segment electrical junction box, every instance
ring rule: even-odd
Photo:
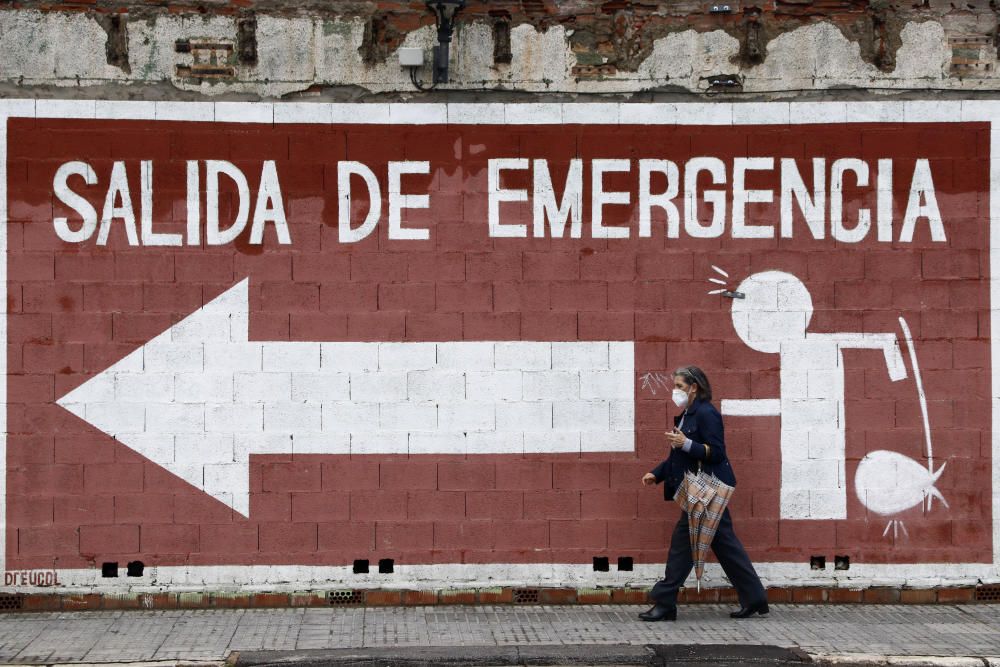
[[[422,66],[424,63],[423,49],[412,47],[406,47],[398,49],[399,64],[403,67],[409,67]]]

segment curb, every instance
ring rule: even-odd
[[[659,667],[677,665],[735,667],[741,665],[771,665],[777,667],[804,665],[811,663],[810,656],[798,650],[771,646],[688,645],[623,645],[569,645],[442,647],[394,647],[358,649],[332,649],[297,651],[265,651],[241,652],[227,660],[228,667],[406,667],[467,666],[471,667],[528,666],[574,666]]]
[[[359,649],[325,649],[289,652],[279,651],[240,652],[231,667],[280,667],[284,666],[305,667],[427,667],[482,667],[530,665],[614,665],[627,666],[652,665],[656,655],[649,648],[642,646],[546,647],[488,646],[458,647],[394,647]]]
[[[129,662],[108,662],[86,663],[77,662],[69,663],[0,663],[0,667],[59,667],[63,665],[71,664],[75,667],[225,667],[226,663],[221,660],[193,660],[177,659],[175,660],[160,660]]]
[[[854,654],[809,654],[813,662],[819,665],[843,665],[853,667],[886,666],[899,667],[991,667],[1000,666],[1000,657],[958,656],[954,657],[942,656],[893,655],[868,654],[860,653]]]
[[[73,663],[73,667],[420,667],[452,666],[457,667],[543,666],[690,667],[755,665],[781,667],[796,667],[807,664],[852,667],[1000,667],[1000,656],[965,656],[957,657],[852,653],[838,654],[806,653],[796,648],[761,645],[528,645],[514,646],[391,647],[350,649],[326,649],[291,651],[232,651],[226,660],[171,660],[126,662]],[[0,663],[0,667],[57,667],[64,663]]]

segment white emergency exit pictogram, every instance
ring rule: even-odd
[[[732,300],[732,319],[737,335],[750,349],[780,355],[780,397],[776,399],[750,399],[722,400],[722,413],[737,416],[780,416],[781,477],[780,494],[780,516],[784,519],[847,519],[847,504],[845,388],[843,349],[876,349],[883,353],[889,378],[894,382],[908,378],[897,335],[890,333],[816,333],[807,331],[814,310],[809,290],[795,275],[777,270],[752,274],[735,289],[745,297]],[[897,452],[879,450],[868,453],[860,463],[854,480],[857,496],[867,509],[882,515],[898,514],[926,500],[936,497],[945,500],[934,486],[944,467],[934,472],[929,420],[913,342],[904,319],[899,318],[913,365],[923,418],[928,466],[926,472],[919,462]],[[890,520],[890,526],[898,530],[901,524]]]

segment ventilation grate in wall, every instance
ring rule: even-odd
[[[990,602],[1000,602],[1000,584],[992,584],[988,585],[981,585],[976,588],[975,598],[977,601]]]
[[[0,611],[18,611],[23,609],[24,600],[24,596],[20,594],[0,593]]]
[[[360,605],[364,603],[364,592],[359,590],[337,590],[328,592],[328,602],[330,606],[347,606]]]
[[[535,605],[540,603],[540,591],[536,588],[520,588],[512,590],[513,604]]]

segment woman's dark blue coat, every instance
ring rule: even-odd
[[[686,410],[681,428],[682,433],[693,442],[688,453],[679,448],[671,449],[669,456],[651,471],[658,483],[664,482],[664,496],[666,500],[672,501],[678,487],[683,478],[685,471],[698,472],[698,462],[702,462],[702,470],[708,474],[714,474],[719,480],[728,485],[735,486],[736,479],[726,453],[722,417],[714,405],[707,401],[696,399]],[[681,422],[681,415],[674,417],[675,427]],[[706,459],[705,444],[709,444],[709,455]]]

